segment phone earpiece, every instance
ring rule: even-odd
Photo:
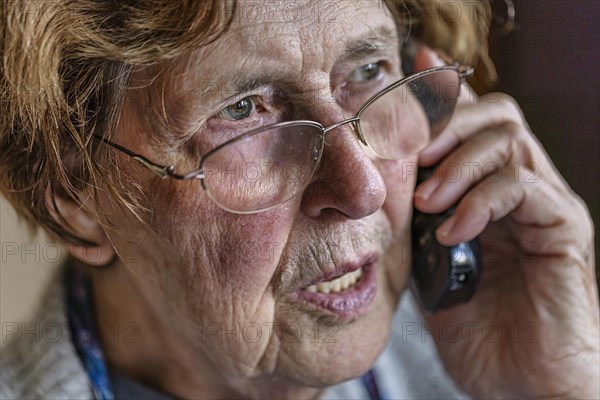
[[[469,301],[477,289],[480,280],[482,263],[481,249],[477,239],[448,247],[441,245],[435,237],[435,229],[454,212],[453,208],[438,214],[425,214],[415,208],[413,213],[412,230],[412,272],[414,288],[422,306],[430,312],[449,307]],[[420,168],[417,177],[417,185],[433,174],[435,167],[430,168]]]

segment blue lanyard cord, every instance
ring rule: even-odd
[[[361,378],[364,385],[369,395],[370,400],[385,400],[381,393],[377,384],[376,379],[375,373],[373,368],[366,373]]]
[[[114,398],[101,346],[96,334],[96,327],[94,309],[90,295],[90,283],[81,271],[74,268],[69,268],[66,277],[67,282],[66,286],[67,310],[70,331],[73,344],[86,371],[89,379],[94,398],[100,400],[110,400]]]

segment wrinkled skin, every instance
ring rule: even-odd
[[[262,395],[277,386],[271,381],[276,378],[284,391],[297,385],[326,386],[366,372],[387,341],[390,321],[408,273],[408,256],[400,254],[410,226],[414,175],[400,180],[403,164],[416,163],[416,157],[399,161],[381,161],[369,156],[348,125],[330,132],[319,170],[304,194],[273,210],[253,215],[236,215],[220,209],[207,196],[198,182],[161,181],[135,165],[130,165],[148,190],[152,212],[151,226],[156,236],[135,225],[109,233],[113,243],[141,243],[134,256],[140,261],[130,265],[144,302],[170,330],[169,340],[178,339],[187,349],[186,362],[203,372],[197,382],[200,389],[218,393],[223,389],[210,387],[215,381],[240,393]],[[334,23],[298,24],[282,15],[267,15],[258,23],[237,20],[224,37],[175,65],[165,102],[169,115],[176,115],[182,130],[228,105],[221,90],[214,96],[196,96],[192,103],[182,100],[188,91],[205,88],[207,80],[227,85],[235,77],[254,76],[260,72],[275,75],[278,82],[255,90],[252,94],[280,90],[286,92],[296,109],[293,119],[311,119],[327,125],[343,120],[349,114],[335,101],[352,70],[373,61],[399,66],[398,43],[394,22],[382,5],[362,3],[362,8],[342,2],[335,12],[314,2],[305,23],[319,13]],[[365,314],[349,322],[289,298],[291,293],[306,285],[306,281],[330,271],[338,264],[361,261],[367,255],[379,255],[377,295]],[[135,120],[135,110],[126,110],[118,142],[135,151],[176,165],[182,170],[194,164],[172,148],[148,145],[150,132],[142,132]],[[379,54],[346,61],[341,57],[348,42],[371,37],[384,27],[390,33]],[[222,141],[216,128],[196,135],[184,145],[204,152]],[[263,335],[256,340],[258,325]]]
[[[93,272],[98,318],[108,362],[119,371],[160,390],[181,397],[317,397],[321,388],[358,376],[370,368],[388,340],[390,322],[409,273],[410,258],[407,252],[413,203],[414,174],[406,174],[417,161],[416,156],[397,161],[382,161],[369,154],[348,125],[329,132],[320,167],[306,191],[280,207],[255,215],[231,214],[212,203],[197,181],[161,180],[123,156],[123,169],[137,177],[147,196],[150,232],[104,199],[104,208],[120,228],[105,232],[81,218],[73,223],[79,234],[98,243],[103,256],[91,261],[85,250],[73,246],[73,255],[87,264],[104,264],[117,249],[122,260]],[[512,102],[479,100],[464,97],[449,128],[417,160],[424,165],[445,162],[496,162],[502,179],[494,182],[485,179],[482,167],[454,182],[444,178],[434,192],[427,181],[417,192],[414,205],[425,211],[441,211],[463,197],[453,219],[454,227],[444,232],[450,220],[437,231],[439,240],[447,244],[482,235],[483,249],[501,250],[499,258],[486,259],[484,280],[471,303],[428,317],[430,324],[495,323],[507,332],[513,324],[534,324],[538,335],[535,344],[505,337],[493,343],[477,332],[458,341],[438,340],[439,351],[449,372],[465,390],[477,396],[592,396],[598,365],[598,303],[594,275],[591,224],[586,208],[559,176]],[[249,19],[242,14],[222,38],[171,65],[162,106],[172,124],[170,132],[146,127],[136,101],[127,102],[115,141],[156,161],[184,168],[196,164],[190,154],[202,153],[223,141],[217,134],[224,122],[208,119],[230,103],[228,90],[207,90],[192,97],[192,91],[206,89],[206,81],[226,89],[234,77],[276,76],[248,93],[270,101],[269,92],[285,93],[287,104],[293,104],[293,119],[312,119],[326,126],[349,117],[340,100],[352,71],[366,64],[398,65],[398,41],[395,35],[380,37],[384,30],[395,33],[395,24],[383,6],[374,2],[339,2],[332,11],[329,2],[312,1],[303,6],[305,18],[291,20],[284,11],[270,8]],[[292,293],[343,263],[358,263],[367,255],[377,255],[377,295],[364,314],[343,319],[294,299]],[[359,38],[374,41],[380,51],[348,59],[342,56],[347,45]],[[134,322],[134,341],[114,340],[111,329]],[[535,185],[523,181],[528,162],[538,165]],[[208,127],[183,142],[177,135],[203,123]],[[148,72],[141,71],[135,79],[148,83]],[[161,97],[161,89],[150,84],[146,89]],[[514,179],[516,162],[522,179]]]

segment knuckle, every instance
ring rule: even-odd
[[[573,193],[567,198],[569,198],[565,206],[568,210],[562,210],[565,215],[564,233],[563,237],[571,239],[569,241],[575,250],[574,253],[584,260],[589,264],[594,259],[594,225],[588,208],[584,201],[577,195]]]
[[[524,140],[523,130],[521,125],[514,121],[511,120],[504,122],[502,126],[504,134],[509,136],[511,140],[520,141]]]
[[[519,123],[512,121],[507,121],[502,126],[502,132],[508,139],[508,144],[505,149],[507,154],[505,162],[517,162],[525,164],[535,163],[535,160],[539,157],[535,156],[540,152],[536,148],[538,146],[530,133]]]
[[[466,208],[473,210],[480,209],[488,207],[492,198],[492,194],[490,192],[491,188],[484,184],[476,187],[467,194],[462,202]]]
[[[493,103],[498,107],[504,111],[502,112],[513,117],[517,117],[520,119],[521,115],[521,111],[517,101],[511,96],[505,93],[496,92],[488,94],[491,103]]]
[[[584,200],[580,196],[573,192],[572,191],[570,196],[572,207],[575,212],[571,214],[574,216],[575,221],[574,221],[581,230],[588,233],[592,236],[594,229],[594,224],[588,207]]]
[[[519,124],[523,124],[524,118],[520,107],[514,98],[507,94],[499,92],[484,94],[483,101],[488,103],[493,114],[497,123],[501,124],[507,121],[512,121]]]
[[[523,116],[520,108],[516,100],[512,97],[508,95],[504,94],[500,100],[499,99],[498,105],[503,108],[503,113],[512,120],[517,123],[521,123],[523,119]]]

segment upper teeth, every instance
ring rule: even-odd
[[[349,273],[343,275],[331,281],[321,282],[315,285],[312,285],[304,289],[311,292],[317,292],[326,294],[331,293],[336,293],[346,289],[355,284],[359,279],[362,275],[362,268]]]

